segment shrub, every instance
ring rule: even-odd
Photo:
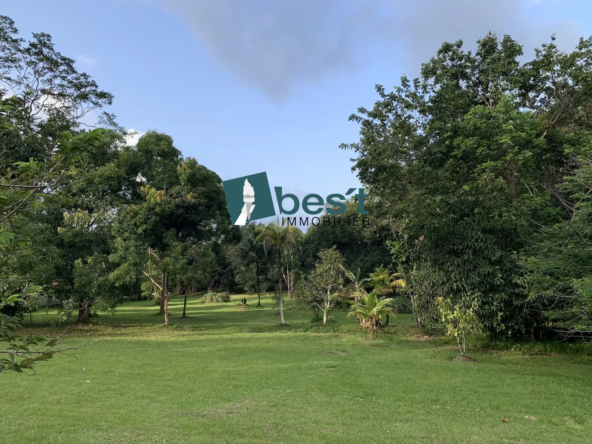
[[[232,299],[228,293],[208,293],[202,297],[202,301],[205,303],[217,303],[232,302]]]

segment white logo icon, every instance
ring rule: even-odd
[[[243,188],[243,200],[244,204],[240,214],[234,225],[245,225],[250,218],[255,207],[254,203],[255,199],[255,193],[254,189],[246,178]]]

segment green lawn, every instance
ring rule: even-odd
[[[250,297],[251,307],[243,311],[238,303],[202,304],[192,297],[189,307],[190,320],[181,320],[182,298],[171,301],[171,328],[164,328],[152,302],[125,303],[113,317],[104,315],[91,319],[100,325],[69,329],[61,343],[97,342],[76,352],[78,359],[60,356],[40,366],[35,376],[0,373],[0,443],[505,443],[592,443],[592,358],[583,355],[523,356],[516,352],[471,351],[477,363],[453,362],[457,352],[446,340],[415,340],[410,315],[396,316],[391,333],[372,340],[359,332],[356,321],[337,309],[328,327],[309,323],[312,311],[287,309],[286,316],[289,327],[280,327],[276,307],[270,299],[264,299],[264,308],[254,308],[254,297]],[[47,330],[42,325],[56,319],[53,314],[34,313],[34,329]],[[54,336],[62,329],[49,329]]]

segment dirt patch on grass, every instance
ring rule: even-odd
[[[325,352],[329,354],[340,355],[347,355],[347,353],[346,352],[338,351],[327,351]]]

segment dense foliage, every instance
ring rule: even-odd
[[[226,300],[235,289],[259,294],[270,290],[276,292],[281,325],[285,324],[284,296],[309,308],[327,324],[332,308],[351,305],[353,315],[375,335],[394,313],[412,311],[418,327],[439,326],[458,339],[462,354],[467,333],[484,332],[491,338],[588,338],[592,330],[592,39],[581,40],[575,51],[565,55],[551,42],[538,49],[532,61],[521,63],[522,47],[508,36],[487,35],[478,42],[476,53],[463,50],[462,42],[447,43],[422,67],[420,79],[403,79],[392,93],[377,85],[379,99],[372,109],[361,108],[350,119],[360,125],[360,141],[342,146],[355,152],[354,169],[368,190],[371,225],[317,225],[302,233],[298,228],[277,223],[231,227],[220,176],[192,158],[184,158],[170,136],[151,130],[131,147],[113,115],[102,110],[114,99],[86,74],[77,71],[72,60],[56,51],[48,34],[34,34],[31,42],[20,38],[11,19],[0,16],[0,272],[1,339],[15,347],[15,337],[27,344],[49,344],[40,338],[23,339],[16,334],[20,315],[37,307],[40,295],[53,299],[67,320],[74,312],[80,324],[101,312],[112,312],[123,299],[151,298],[158,305],[165,324],[169,324],[168,303],[170,293],[186,294],[204,290],[207,301]],[[3,368],[32,368],[30,350],[11,350]],[[102,115],[97,128],[89,129],[82,123],[92,109]],[[358,215],[358,202],[346,201],[344,218]],[[52,356],[39,351],[38,361]],[[25,361],[13,364],[18,355]]]
[[[464,51],[461,42],[444,44],[435,57],[423,65],[420,78],[411,81],[403,77],[399,86],[389,93],[381,86],[376,86],[380,99],[371,110],[362,108],[350,119],[360,124],[360,142],[342,146],[356,152],[354,168],[372,196],[375,210],[391,229],[390,245],[396,264],[403,273],[416,308],[416,317],[420,325],[438,321],[437,300],[443,298],[454,306],[473,306],[480,327],[492,337],[529,335],[537,339],[550,332],[589,331],[585,314],[586,281],[576,280],[590,275],[589,244],[582,244],[578,257],[562,258],[564,267],[555,278],[570,286],[569,301],[562,295],[565,289],[544,280],[553,277],[540,267],[552,267],[549,248],[562,245],[555,253],[557,259],[566,242],[558,243],[560,238],[572,236],[564,231],[583,230],[587,223],[584,190],[591,184],[581,170],[590,147],[592,78],[592,40],[581,40],[576,50],[568,54],[560,52],[552,42],[541,47],[532,61],[520,64],[521,46],[507,35],[502,38],[489,34],[479,41],[476,53]],[[576,194],[562,184],[575,174],[582,181]],[[560,297],[565,302],[558,307],[549,300]]]

